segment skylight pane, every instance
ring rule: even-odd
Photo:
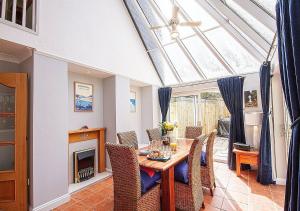
[[[162,20],[153,9],[151,6],[151,5],[148,0],[139,0],[137,1],[147,20],[150,24],[151,26],[155,26],[164,25],[163,21]],[[152,30],[156,35],[163,45],[164,44],[169,43],[173,41],[171,38],[169,30],[166,28],[162,28],[160,29]]]
[[[232,0],[226,0],[226,4],[237,14],[246,22],[259,34],[267,41],[271,44],[274,36],[274,33],[268,28],[264,25],[258,20],[241,7]]]
[[[165,46],[165,49],[168,55],[176,69],[181,78],[182,78],[183,82],[189,82],[194,81],[201,80],[200,76],[199,75],[194,67],[178,45],[179,44],[175,43],[170,45]]]
[[[229,20],[229,24],[233,26],[232,27],[236,29],[245,39],[263,55],[266,57],[267,57],[268,52],[267,52],[263,49],[257,44],[246,34],[238,27],[233,23],[230,21]]]
[[[188,49],[199,66],[206,76],[208,78],[217,78],[217,77],[229,75],[229,73],[225,68],[213,54],[203,42],[199,37],[190,37],[192,38],[185,39],[183,42]]]
[[[217,28],[217,29],[210,31],[209,31],[205,33],[208,38],[231,66],[237,73],[258,72],[259,70],[260,63],[249,53],[233,38],[222,28]]]
[[[254,2],[255,2],[264,8],[274,16],[275,16],[275,10],[276,4],[276,0],[254,0]]]
[[[138,31],[138,32],[142,38],[144,44],[147,50],[155,49],[158,48],[158,45],[150,31],[149,27],[141,13],[139,9],[138,11],[138,6],[136,3],[136,2],[130,0],[126,0],[124,1],[128,10],[129,11],[132,18]]]
[[[149,53],[152,59],[155,64],[156,68],[159,70],[159,74],[165,85],[177,84],[178,82],[173,73],[169,65],[168,64],[160,51],[161,50],[152,50],[154,51],[150,51]]]
[[[169,21],[172,17],[173,4],[172,4],[170,0],[155,0],[155,1],[158,7],[162,13],[162,14],[167,20],[165,21],[169,22]],[[192,27],[184,27],[178,26],[177,29],[180,35],[180,38],[182,38],[190,36],[196,33],[190,28]],[[179,13],[178,18],[180,22],[185,22],[184,18]]]
[[[195,21],[201,21],[200,29],[202,30],[206,30],[217,26],[219,25],[218,22],[213,19],[198,3],[193,0],[184,0],[182,1],[178,1],[178,4],[180,4],[187,14]]]

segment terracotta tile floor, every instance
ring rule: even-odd
[[[228,170],[227,164],[219,163],[215,163],[215,167],[216,183],[217,187],[214,191],[214,196],[211,197],[208,190],[204,190],[204,200],[206,208],[202,210],[211,211],[236,211],[234,210],[243,211],[278,211],[283,210],[285,186],[274,185],[264,186],[256,182],[256,171],[242,171],[241,177],[237,177],[234,171]],[[94,184],[76,193],[72,194],[70,202],[68,202],[53,210],[74,211],[108,211],[113,210],[113,182],[112,177],[103,181]]]

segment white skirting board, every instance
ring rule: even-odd
[[[286,179],[284,178],[276,178],[276,184],[279,185],[286,185]]]
[[[52,200],[46,203],[34,208],[30,207],[29,211],[49,211],[69,201],[70,199],[70,194],[68,193],[62,196]]]

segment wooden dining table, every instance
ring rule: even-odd
[[[148,160],[146,156],[139,155],[139,150],[136,150],[137,152],[138,161],[140,166],[145,167],[152,169],[156,171],[160,171],[162,175],[162,210],[165,211],[175,211],[175,200],[174,177],[174,168],[176,164],[185,159],[188,157],[191,146],[193,142],[193,139],[179,138],[175,140],[177,140],[177,151],[172,154],[171,159],[165,162],[156,161]],[[141,149],[146,149],[150,147],[148,146]]]

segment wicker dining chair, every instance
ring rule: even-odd
[[[147,129],[146,131],[148,135],[150,143],[152,140],[162,140],[162,138],[159,128],[156,128],[152,129]]]
[[[217,130],[213,130],[210,134],[207,141],[206,148],[205,161],[206,165],[205,166],[201,165],[201,179],[203,187],[210,189],[211,196],[213,196],[213,188],[217,187],[216,186],[215,181],[214,171],[213,160],[213,148]]]
[[[160,184],[156,183],[150,190],[143,194],[141,192],[141,177],[139,165],[134,147],[132,146],[106,143],[106,148],[108,152],[110,159],[112,167],[113,178],[114,196],[114,210],[117,211],[160,211]]]
[[[200,126],[186,126],[185,134],[185,138],[194,139],[198,137],[202,134],[202,127]]]
[[[204,200],[202,187],[201,182],[200,168],[199,157],[200,157],[203,144],[206,138],[206,135],[202,135],[194,140],[193,144],[192,144],[188,158],[188,183],[186,184],[181,182],[175,181],[175,192],[176,208],[182,210],[186,210],[199,211],[201,207],[204,208]]]
[[[127,132],[123,132],[117,133],[117,136],[119,140],[119,143],[122,144],[127,145],[134,146],[135,149],[138,149],[138,143],[137,136],[135,132],[136,131],[129,131]]]

